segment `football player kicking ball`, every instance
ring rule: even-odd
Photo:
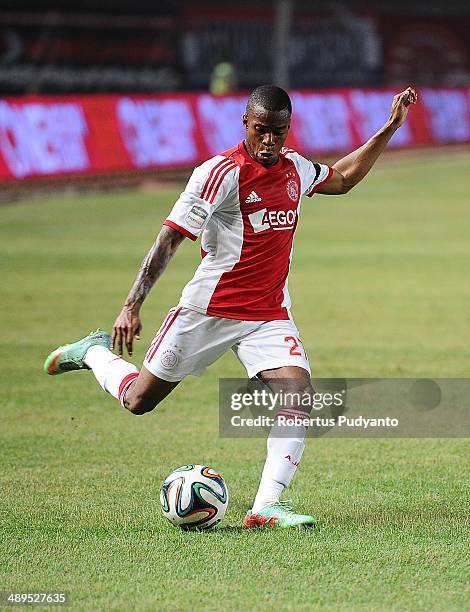
[[[243,121],[246,131],[245,139],[233,148],[210,159],[195,169],[185,189],[174,206],[142,264],[136,280],[113,327],[112,335],[98,331],[74,343],[60,347],[50,354],[44,366],[47,373],[54,375],[72,370],[91,369],[102,388],[116,398],[132,414],[141,415],[152,410],[189,374],[199,374],[231,348],[245,367],[249,378],[257,377],[272,387],[287,379],[291,393],[313,393],[308,359],[291,315],[287,281],[301,197],[317,193],[330,195],[345,194],[365,177],[395,132],[406,119],[409,105],[417,102],[417,93],[410,87],[394,97],[389,118],[380,130],[362,146],[330,167],[309,161],[284,145],[289,130],[292,110],[289,95],[277,86],[263,85],[254,90],[249,97]],[[253,507],[244,518],[246,527],[285,527],[314,525],[313,517],[296,513],[280,497],[293,478],[304,449],[305,427],[295,425],[289,426],[275,424],[268,438],[266,461]],[[193,278],[184,288],[178,305],[170,310],[150,346],[140,373],[134,365],[122,359],[124,343],[131,356],[134,338],[138,338],[141,330],[140,309],[146,297],[185,237],[195,241],[201,235],[202,260]],[[303,407],[293,405],[287,408],[287,415],[309,416]],[[110,352],[116,345],[119,357]]]

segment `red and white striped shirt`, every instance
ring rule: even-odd
[[[332,169],[325,165],[313,163],[291,149],[283,148],[276,164],[267,167],[250,157],[242,141],[234,148],[210,159],[195,169],[187,185],[164,223],[195,241],[200,234],[203,258],[193,278],[185,287],[179,305],[213,316],[245,320],[283,320],[289,318],[290,300],[287,284],[292,254],[294,233],[298,222],[301,195],[312,196],[332,175]]]

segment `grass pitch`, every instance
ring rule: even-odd
[[[315,513],[320,522],[319,531],[244,531],[239,527],[255,493],[265,454],[265,440],[231,440],[218,438],[217,381],[220,376],[243,376],[243,368],[228,354],[199,379],[190,377],[155,412],[140,418],[128,414],[100,390],[91,374],[82,372],[51,378],[42,373],[42,360],[56,345],[79,338],[95,327],[111,327],[139,265],[178,192],[168,189],[155,194],[128,193],[66,197],[0,208],[2,301],[0,350],[3,399],[1,413],[1,524],[0,589],[68,591],[71,610],[135,610],[239,609],[430,610],[469,609],[468,506],[468,441],[462,439],[406,440],[311,439],[290,494],[299,510]],[[349,196],[319,197],[304,201],[290,282],[295,317],[316,376],[464,377],[469,375],[470,227],[468,155],[443,156],[434,159],[382,162]],[[214,533],[183,533],[173,529],[160,514],[158,495],[161,482],[172,469],[187,462],[213,464],[225,477],[232,497],[226,519]],[[140,364],[149,341],[198,263],[198,247],[186,240],[143,309],[144,332],[133,359]]]

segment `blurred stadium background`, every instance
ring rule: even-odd
[[[240,117],[247,91],[262,82],[274,82],[290,89],[294,98],[294,121],[290,143],[307,155],[324,158],[356,147],[376,129],[387,115],[391,93],[410,83],[418,87],[422,99],[407,125],[394,138],[390,146],[398,149],[449,144],[469,144],[470,135],[470,5],[466,1],[418,0],[412,3],[401,0],[383,0],[377,3],[279,0],[271,2],[200,2],[131,0],[60,1],[2,0],[0,18],[0,182],[3,201],[46,189],[120,186],[150,180],[183,179],[194,164],[234,144],[242,135]]]

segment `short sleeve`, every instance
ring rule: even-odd
[[[238,166],[229,158],[222,156],[217,156],[205,162],[194,170],[184,190],[173,207],[164,224],[171,227],[192,240],[196,240],[206,226],[215,210],[219,207],[236,185],[238,174]]]
[[[331,178],[333,171],[329,166],[322,164],[313,162],[305,158],[298,153],[290,149],[286,149],[286,157],[292,161],[293,161],[301,180],[301,189],[302,195],[313,196],[318,189]]]
[[[307,197],[312,197],[320,187],[324,184],[330,179],[333,174],[333,169],[326,165],[318,163],[314,163],[310,162],[312,166],[312,180],[306,192]]]

